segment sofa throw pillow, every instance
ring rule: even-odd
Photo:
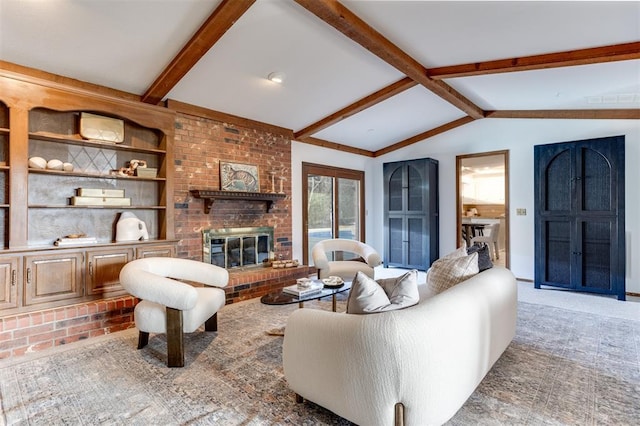
[[[479,272],[478,263],[478,254],[474,253],[463,257],[448,259],[444,258],[436,261],[431,266],[430,271],[427,277],[427,284],[434,294],[440,293],[455,285],[472,277]]]
[[[347,301],[347,313],[352,314],[367,314],[390,311],[400,309],[417,304],[419,300],[417,284],[417,271],[410,271],[400,277],[381,280],[377,281],[360,272],[355,275]]]
[[[398,309],[415,305],[419,302],[418,283],[418,271],[414,269],[407,272],[399,277],[382,279],[377,280],[377,282],[384,290],[394,308]]]
[[[462,246],[451,252],[439,258],[439,260],[444,259],[452,259],[466,256],[470,253],[467,253],[467,248],[466,241],[462,241]],[[426,272],[426,277],[428,283],[429,276],[431,272],[431,266]]]
[[[465,241],[463,241],[462,246],[442,257],[439,259],[451,259],[456,258],[463,257],[468,255],[467,250],[467,246]]]
[[[492,268],[493,266],[491,259],[491,256],[489,252],[489,247],[485,244],[477,244],[477,243],[467,248],[467,254],[478,253],[478,264],[479,272]]]

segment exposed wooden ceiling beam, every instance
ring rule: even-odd
[[[145,103],[157,104],[189,71],[249,8],[256,0],[223,0],[221,3],[157,78],[140,99]]]
[[[405,78],[361,99],[346,107],[318,121],[295,133],[295,138],[304,138],[312,135],[334,124],[402,92],[417,85],[415,81],[408,77]]]
[[[592,48],[513,58],[482,62],[440,67],[426,70],[431,79],[440,80],[449,78],[473,76],[490,74],[544,69],[570,66],[585,65],[608,62],[640,59],[640,42],[629,43]]]
[[[387,63],[393,66],[412,79],[475,119],[484,118],[484,112],[480,108],[442,81],[436,81],[428,77],[426,68],[391,42],[352,12],[336,0],[294,0],[299,4],[322,20],[336,29],[355,42],[359,44]]]
[[[579,110],[510,110],[488,111],[486,117],[489,118],[514,118],[537,119],[633,119],[635,120],[640,119],[640,109],[581,109]]]
[[[416,143],[466,124],[475,120],[472,117],[466,116],[440,126],[421,133],[419,134],[388,146],[373,153],[373,157],[378,157]]]
[[[302,139],[296,139],[297,141],[308,144],[333,149],[338,151],[351,153],[368,157],[374,157],[374,152],[341,144],[320,139],[311,137],[307,137]]]

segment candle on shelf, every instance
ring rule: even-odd
[[[275,193],[276,192],[275,187],[275,178],[276,172],[274,171],[270,171],[269,174],[271,177],[271,193]]]
[[[279,193],[282,194],[284,194],[283,184],[286,179],[285,177],[279,177],[280,181],[280,189]]]

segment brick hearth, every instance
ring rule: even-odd
[[[280,289],[288,285],[294,284],[297,278],[307,277],[309,268],[305,265],[293,268],[278,269],[258,267],[242,271],[231,271],[228,287],[226,291],[226,297],[227,303],[231,303],[243,300],[259,297]]]

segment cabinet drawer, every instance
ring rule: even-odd
[[[83,257],[82,253],[59,253],[61,254],[30,256],[25,256],[25,268],[24,275],[25,285],[24,304],[28,305],[77,298],[83,295],[82,265]]]
[[[175,245],[166,244],[162,245],[140,247],[136,248],[136,259],[144,258],[149,257],[175,257],[176,249]]]

